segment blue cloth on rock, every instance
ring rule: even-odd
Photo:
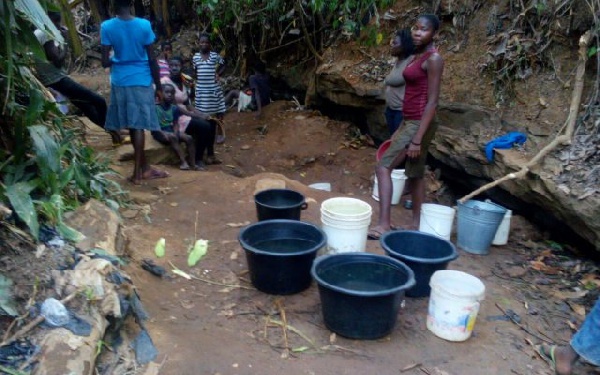
[[[494,159],[494,149],[507,149],[511,148],[516,144],[521,145],[525,143],[527,139],[526,135],[520,132],[511,132],[505,135],[494,139],[486,144],[485,151],[487,160],[492,163]]]

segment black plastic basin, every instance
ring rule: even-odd
[[[416,231],[392,231],[386,233],[381,237],[380,242],[387,255],[399,260],[403,262],[411,268],[415,275],[416,285],[405,293],[407,296],[416,298],[429,296],[431,291],[429,283],[431,277],[436,270],[445,270],[450,261],[455,260],[458,256],[455,246],[449,241],[433,235]]]
[[[281,219],[256,222],[241,230],[239,234],[239,242],[245,251],[251,282],[259,290],[266,293],[280,295],[285,295],[297,293],[308,288],[312,280],[310,270],[317,251],[326,244],[326,235],[321,229],[310,223],[294,220]]]
[[[311,272],[318,284],[324,322],[328,329],[342,336],[357,339],[374,339],[382,337],[390,333],[396,324],[398,313],[406,290],[415,284],[413,272],[405,265],[399,261],[387,256],[366,253],[341,253],[322,256],[315,260]]]
[[[270,189],[259,192],[254,196],[255,200],[258,221],[277,219],[281,219],[300,220],[301,214],[301,210],[307,209],[307,203],[305,202],[305,198],[301,193],[287,189]]]

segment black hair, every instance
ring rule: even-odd
[[[209,42],[211,42],[211,36],[207,33],[204,32],[199,35],[199,39],[205,38],[208,39]]]
[[[421,18],[425,19],[430,23],[434,30],[434,31],[438,31],[440,26],[440,21],[438,17],[436,15],[432,14],[423,14],[418,17],[419,19]]]
[[[396,37],[400,39],[401,44],[402,48],[402,55],[405,56],[409,56],[413,54],[414,52],[414,45],[411,33],[411,31],[408,27],[400,30],[399,29],[396,33]]]
[[[162,83],[161,85],[164,91],[165,86],[166,87],[171,87],[175,92],[175,86],[173,84],[169,83]]]
[[[174,60],[179,61],[182,65],[183,63],[183,58],[180,56],[173,56],[169,58],[169,61]]]
[[[131,6],[132,0],[113,0],[113,2],[115,9],[128,8]]]
[[[165,49],[166,46],[171,46],[172,48],[172,43],[168,41],[165,41],[161,43],[161,51]]]
[[[48,11],[47,14],[50,19],[54,22],[55,21],[60,21],[62,18],[61,13],[57,11]]]
[[[259,60],[254,64],[253,69],[258,73],[265,74],[266,72],[266,65],[263,61]]]

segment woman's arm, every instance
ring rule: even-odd
[[[424,135],[427,131],[431,122],[434,118],[439,99],[441,80],[443,69],[443,59],[438,53],[433,53],[426,62],[426,67],[428,83],[427,101],[420,123],[419,128],[409,145],[407,156],[411,158],[417,158],[421,152],[421,142]]]
[[[112,61],[110,58],[110,54],[111,46],[103,45],[101,47],[101,63],[103,68],[110,68],[112,65]]]
[[[162,91],[162,87],[160,79],[159,68],[154,51],[151,44],[145,47],[152,76],[156,89],[156,91]]]
[[[178,108],[181,113],[181,114],[196,118],[198,118],[206,120],[209,116],[205,114],[190,106],[186,106],[185,104],[177,104]]]

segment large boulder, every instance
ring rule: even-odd
[[[430,151],[434,158],[454,170],[469,176],[469,187],[475,188],[512,172],[518,171],[542,146],[550,141],[547,132],[539,132],[543,127],[532,125],[521,128],[502,122],[491,109],[456,103],[440,104],[438,114],[441,124]],[[527,203],[539,208],[542,216],[552,216],[563,223],[600,252],[600,223],[597,219],[600,215],[600,194],[588,194],[584,197],[572,193],[554,181],[563,168],[561,162],[550,155],[540,165],[529,172],[526,178],[505,182],[499,188]],[[387,129],[383,115],[385,104],[381,94],[382,84],[377,78],[370,81],[361,79],[353,71],[354,61],[339,60],[334,63],[324,63],[315,70],[316,78],[308,80],[307,97],[315,96],[314,102],[318,103],[318,99],[322,98],[339,105],[362,110],[366,118],[372,135],[380,139],[387,139]],[[520,131],[528,134],[528,140],[523,150],[497,150],[494,162],[488,162],[484,153],[485,144],[491,140],[510,131]]]
[[[519,149],[497,150],[493,162],[488,162],[484,154],[485,144],[497,136],[509,131],[527,131],[522,129],[506,127],[493,112],[484,108],[462,104],[441,104],[438,113],[441,124],[429,152],[438,160],[457,171],[463,172],[478,179],[481,184],[500,178],[509,173],[517,171],[536,154],[535,147],[525,147],[528,151]],[[546,215],[551,215],[562,222],[589,243],[600,252],[600,223],[597,219],[600,215],[600,194],[593,194],[583,198],[571,193],[554,181],[554,176],[560,172],[562,163],[551,155],[546,158],[542,164],[532,169],[525,178],[509,180],[498,187],[514,196],[543,210]]]

